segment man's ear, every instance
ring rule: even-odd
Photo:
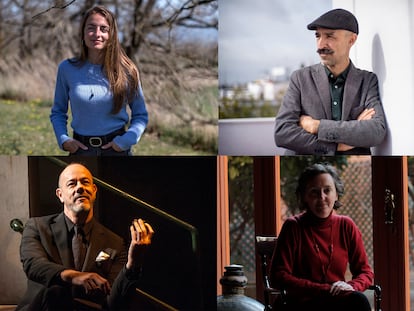
[[[92,192],[93,192],[92,194],[93,200],[94,202],[96,198],[96,194],[98,190],[98,186],[97,188],[96,184],[93,184],[92,188],[93,186]]]
[[[355,43],[357,39],[358,35],[354,33],[351,33],[349,40],[350,46],[353,46]]]
[[[56,192],[56,195],[59,199],[61,203],[63,203],[62,194],[62,192],[60,188],[57,188],[55,194]]]

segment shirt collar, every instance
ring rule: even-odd
[[[340,78],[344,80],[342,81],[345,81],[349,72],[351,66],[351,62],[350,62],[346,69],[342,72],[335,78],[330,70],[325,66],[324,65],[325,71],[330,81],[334,81]]]
[[[92,229],[94,222],[94,218],[92,218],[92,220],[88,222],[83,225],[83,230],[85,234],[85,236],[89,236],[89,234]],[[65,220],[68,232],[72,232],[75,225],[65,214]]]

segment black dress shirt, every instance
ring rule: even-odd
[[[331,101],[332,120],[339,121],[342,117],[342,105],[344,90],[345,82],[349,71],[350,65],[345,70],[336,77],[331,73],[327,67],[325,67],[326,73],[327,73],[330,86]]]

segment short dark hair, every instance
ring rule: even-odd
[[[338,197],[338,200],[335,202],[334,209],[338,209],[342,205],[339,201],[339,199],[344,193],[344,185],[337,172],[336,168],[328,164],[317,163],[307,167],[301,174],[298,180],[298,184],[296,190],[296,194],[299,204],[300,209],[302,210],[306,209],[306,205],[305,207],[302,199],[305,193],[307,184],[315,177],[321,174],[325,174],[326,173],[331,175],[333,179]]]

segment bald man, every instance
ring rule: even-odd
[[[128,296],[133,292],[134,286],[139,277],[142,265],[144,249],[151,243],[151,239],[154,232],[151,226],[140,219],[135,219],[130,227],[131,241],[127,252],[123,239],[99,223],[93,216],[93,209],[97,191],[92,175],[86,167],[80,164],[75,163],[69,165],[61,172],[56,194],[63,205],[63,213],[40,217],[36,217],[29,219],[24,229],[21,244],[21,259],[24,270],[28,278],[27,292],[16,310],[94,310],[98,309],[109,310],[124,310],[129,300]]]

